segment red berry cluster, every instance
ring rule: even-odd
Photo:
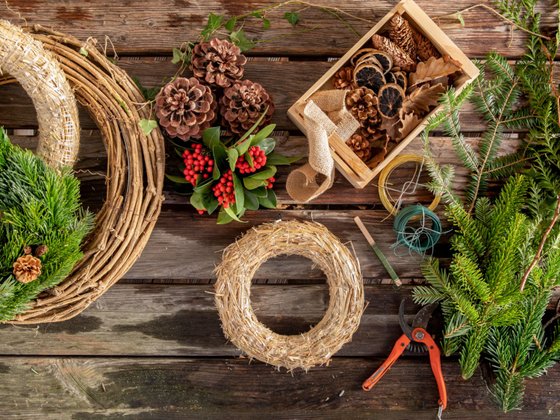
[[[273,187],[273,185],[276,180],[274,177],[273,177],[266,179],[267,184],[265,186],[266,189],[272,189]]]
[[[194,144],[192,151],[186,149],[183,154],[183,158],[185,166],[184,172],[185,179],[195,187],[200,177],[203,179],[208,179],[213,170],[214,162],[206,149],[203,149],[203,144]]]
[[[217,184],[213,186],[213,191],[214,195],[217,199],[219,204],[226,208],[231,204],[235,203],[235,192],[233,184],[233,175],[231,170],[228,170],[219,180]]]
[[[253,167],[251,167],[245,158],[245,155],[240,156],[237,161],[236,166],[240,173],[241,174],[246,174],[255,172],[266,165],[267,159],[266,154],[264,150],[257,146],[251,146],[248,150],[249,155],[252,157],[253,163]]]

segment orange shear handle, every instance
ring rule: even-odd
[[[368,391],[372,389],[377,383],[392,366],[402,354],[410,342],[410,340],[407,336],[403,334],[397,341],[394,346],[389,356],[381,366],[367,379],[363,382],[362,387],[364,391]]]
[[[423,333],[423,339],[418,339],[415,341],[421,342],[427,346],[429,353],[431,368],[437,384],[439,395],[439,403],[441,410],[445,410],[447,405],[447,391],[441,367],[441,354],[439,348],[427,331],[422,328],[416,328],[413,332],[413,338],[418,336],[417,332]]]

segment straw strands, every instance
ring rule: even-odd
[[[323,225],[313,222],[289,221],[280,221],[261,225],[248,231],[242,238],[225,249],[221,264],[216,268],[217,277],[215,301],[226,337],[250,357],[278,367],[284,367],[290,371],[300,368],[306,370],[314,366],[327,364],[332,356],[346,343],[350,341],[359,324],[364,308],[363,282],[358,261],[345,245]],[[268,259],[289,254],[303,256],[313,261],[326,275],[330,297],[328,308],[322,320],[305,334],[287,336],[277,334],[258,321],[251,306],[250,293],[252,279],[260,266]]]

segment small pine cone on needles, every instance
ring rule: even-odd
[[[215,120],[217,104],[209,87],[201,84],[195,77],[189,78],[178,78],[164,86],[157,95],[155,101],[155,110],[160,124],[171,137],[176,137],[185,141],[191,138],[200,138],[204,130],[210,127]]]
[[[353,76],[354,69],[350,66],[345,66],[338,70],[335,74],[333,78],[333,84],[336,89],[352,89],[354,85]]]
[[[416,43],[413,37],[413,30],[408,21],[399,14],[396,14],[389,22],[390,29],[389,33],[389,37],[391,41],[403,49],[413,60],[416,59],[417,51]]]
[[[41,261],[37,258],[31,255],[25,255],[20,257],[19,257],[13,265],[13,273],[17,281],[24,283],[29,283],[37,279],[40,275],[42,266]]]
[[[237,80],[242,79],[247,58],[241,52],[240,48],[227,40],[222,40],[215,38],[207,42],[202,42],[196,45],[193,49],[191,66],[194,76],[200,80],[213,86],[224,88],[231,86]]]
[[[246,79],[246,80],[236,82],[230,87],[225,89],[222,97],[220,100],[220,113],[223,118],[223,124],[225,129],[229,132],[235,134],[240,134],[244,133],[254,125],[266,110],[266,114],[259,126],[259,128],[269,123],[274,112],[274,105],[272,99],[263,86]]]
[[[369,160],[371,156],[371,142],[369,138],[367,133],[362,130],[358,130],[348,139],[346,143],[361,160],[365,162]]]
[[[363,87],[362,88],[358,88],[348,92],[345,100],[346,106],[357,120],[361,123],[369,120],[370,125],[378,121],[377,102],[377,98],[371,89]]]

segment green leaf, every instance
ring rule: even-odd
[[[205,210],[205,207],[203,201],[203,193],[195,191],[191,196],[190,199],[190,204],[198,210]]]
[[[245,198],[244,191],[243,183],[242,182],[236,173],[234,171],[233,176],[233,183],[235,195],[236,206],[238,209],[242,209],[245,207],[244,198]]]
[[[251,145],[251,141],[248,139],[241,143],[239,143],[235,146],[240,156],[246,153]]]
[[[285,12],[284,16],[283,17],[293,26],[295,26],[299,21],[300,17],[298,12]]]
[[[235,170],[235,166],[239,156],[238,152],[236,148],[229,148],[226,150],[228,158],[229,166],[232,172],[236,171]]]
[[[263,128],[251,138],[251,142],[250,140],[251,145],[257,145],[265,139],[269,137],[276,127],[276,124],[269,124]]]
[[[224,18],[225,17],[221,15],[217,15],[213,13],[209,13],[207,24],[201,32],[201,36],[202,36],[204,40],[208,40],[211,35],[217,30],[221,27]]]
[[[247,178],[243,178],[243,183],[245,187],[249,190],[254,190],[267,184],[265,180],[256,179],[249,177],[245,177]]]
[[[212,149],[212,153],[214,160],[215,164],[218,165],[221,171],[225,171],[228,167],[227,162],[227,154],[225,146],[220,142],[220,143],[215,145]]]
[[[221,176],[220,170],[218,165],[217,161],[214,162],[212,178],[214,180],[218,180]]]
[[[289,165],[302,159],[302,157],[300,156],[287,157],[274,152],[271,152],[267,157],[267,164],[272,166],[285,165]]]
[[[173,54],[172,63],[174,64],[178,64],[184,61],[185,55],[185,53],[179,48],[173,48]]]
[[[262,170],[248,177],[248,178],[258,180],[266,180],[275,175],[277,171],[276,167],[272,166],[264,166],[266,167]]]
[[[267,197],[261,198],[259,198],[259,202],[261,206],[271,209],[275,209],[277,205],[277,200],[275,192],[271,189],[270,189],[266,191],[268,191]]]
[[[265,139],[261,141],[258,145],[265,153],[267,155],[271,153],[274,150],[276,143],[275,139],[271,138],[265,138]]]
[[[259,198],[262,198],[267,197],[268,193],[268,189],[263,186],[262,186],[258,188],[251,191]]]
[[[245,153],[245,158],[246,160],[249,164],[251,168],[254,168],[254,162],[253,158],[249,153]]]
[[[270,25],[270,20],[266,18],[263,17],[262,20],[263,25],[263,29],[267,30],[268,28],[269,30],[271,23]]]
[[[79,51],[80,55],[85,56],[83,57],[88,57],[89,53],[88,52],[84,47],[80,47]]]
[[[237,23],[237,17],[234,16],[227,21],[224,26],[227,31],[232,32],[234,29]]]
[[[245,201],[245,208],[249,210],[257,210],[259,207],[259,197],[253,192],[246,189],[244,189]]]
[[[253,17],[260,18],[264,18],[263,12],[261,11],[256,10],[256,11],[251,12],[251,16]]]
[[[240,222],[242,222],[233,210],[231,206],[229,207],[225,207],[223,208],[227,214],[229,216],[234,220]]]
[[[157,121],[154,120],[142,119],[138,123],[144,135],[148,136],[158,125]]]
[[[218,200],[211,194],[207,193],[203,195],[203,200],[202,202],[209,215],[213,213],[219,206]]]
[[[217,127],[211,127],[204,130],[202,136],[203,142],[206,147],[211,150],[217,145],[221,143],[220,140],[220,128],[219,126]]]
[[[246,33],[241,29],[230,33],[229,37],[232,42],[239,47],[242,52],[247,51],[253,48],[256,44],[254,41],[247,38]]]
[[[203,182],[197,185],[194,189],[195,192],[205,193],[210,190],[210,189],[212,186],[212,179],[208,179]]]
[[[217,220],[217,224],[227,224],[233,221],[234,219],[228,215],[224,208],[221,208],[218,214]]]
[[[175,183],[180,184],[189,184],[191,183],[184,178],[185,177],[171,175],[165,174],[166,178]]]

